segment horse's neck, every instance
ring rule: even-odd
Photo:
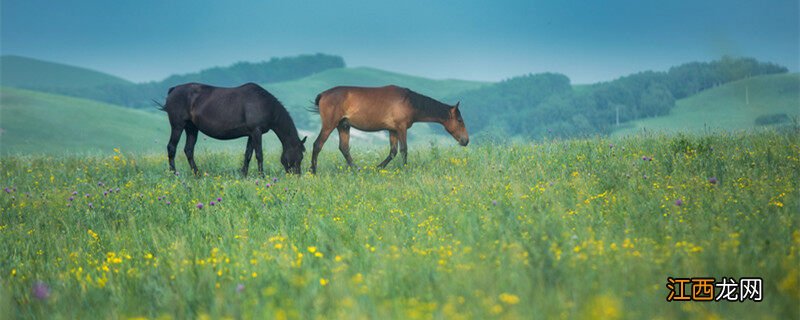
[[[299,140],[297,130],[292,120],[288,117],[282,116],[278,120],[272,130],[273,130],[278,138],[281,142],[284,148],[297,144]]]
[[[448,109],[446,105],[423,109],[415,109],[414,122],[431,122],[442,123],[446,121],[449,117]]]

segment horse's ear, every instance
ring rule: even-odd
[[[455,105],[454,108],[455,109],[457,110],[459,108],[460,102],[459,100]]]
[[[305,136],[301,141],[302,145],[303,144],[306,142],[307,138],[307,136]]]

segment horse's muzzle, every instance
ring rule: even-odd
[[[469,139],[467,138],[463,138],[459,139],[459,144],[462,146],[467,146],[469,143]]]

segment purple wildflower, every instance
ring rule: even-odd
[[[100,183],[99,181],[97,185],[100,186],[104,186],[104,184],[101,180]]]
[[[94,208],[93,203],[89,202],[88,205],[89,208],[92,209]]]
[[[717,184],[718,181],[716,177],[710,177],[709,179],[708,177],[708,182],[711,184]]]
[[[676,206],[682,206],[683,203],[682,198],[681,200],[680,198],[676,200],[675,203]]]
[[[76,195],[79,193],[77,191],[73,191],[72,194],[72,195]]]
[[[7,187],[3,190],[7,193],[11,193],[11,190]]]
[[[255,185],[259,185],[259,180],[256,180],[255,183]]]
[[[222,199],[223,198],[219,197],[216,199],[218,203],[222,201]]]
[[[105,196],[109,195],[108,194],[107,190],[106,192],[105,190],[103,194],[105,195],[103,196]]]
[[[492,200],[492,205],[495,206],[497,205],[497,200]]]
[[[276,177],[272,179],[273,183],[277,183],[278,181],[278,177],[277,179]]]
[[[215,206],[216,203],[214,201],[210,201],[209,205],[211,206]]]
[[[87,198],[91,197],[91,195],[87,193],[86,195],[85,193],[85,197]]]
[[[199,203],[195,206],[199,209],[202,209],[204,207],[203,203]]]
[[[121,191],[120,190],[119,186],[118,189],[117,187],[115,191],[117,192]]]
[[[70,196],[68,200],[70,201],[70,202],[74,200],[74,197]]]
[[[49,286],[45,283],[41,281],[36,281],[38,282],[35,282],[31,289],[31,292],[34,297],[40,300],[43,300],[47,299],[50,295],[50,290]]]
[[[236,292],[239,293],[243,292],[245,288],[246,287],[242,284],[238,284],[236,288]]]
[[[272,186],[270,185],[272,184],[268,183],[264,186],[268,188]]]
[[[609,148],[613,149],[614,147],[614,145],[612,144],[607,145],[609,146]]]
[[[170,201],[166,201],[166,205],[171,205],[171,202]]]

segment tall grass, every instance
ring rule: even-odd
[[[407,167],[393,163],[384,171],[371,167],[385,156],[385,149],[354,153],[361,170],[346,169],[337,150],[330,146],[321,156],[318,175],[284,176],[274,152],[265,155],[268,177],[242,177],[237,174],[240,153],[197,154],[202,177],[189,176],[185,159],[178,157],[180,175],[168,173],[165,157],[113,152],[93,157],[12,156],[0,158],[0,226],[0,313],[15,318],[182,318],[221,317],[268,318],[568,318],[797,317],[800,287],[798,283],[800,147],[797,133],[763,132],[701,136],[657,135],[608,140],[603,138],[494,146],[412,149]],[[666,277],[705,277],[763,277],[763,302],[666,302]]]

